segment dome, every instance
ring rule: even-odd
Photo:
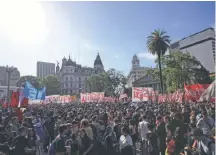
[[[103,66],[103,64],[100,57],[99,52],[94,62],[94,67],[95,65],[99,65]]]
[[[61,60],[63,61],[67,61],[67,59],[65,57]]]
[[[134,53],[133,59],[138,59],[137,55],[135,54]]]
[[[70,55],[69,58],[66,63],[65,66],[74,66],[75,65],[75,61],[74,63],[70,58]]]

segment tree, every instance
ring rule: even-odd
[[[167,89],[168,92],[172,92],[177,90],[178,89],[183,89],[185,83],[188,84],[195,83],[206,84],[211,83],[211,79],[208,77],[209,73],[196,58],[192,56],[187,52],[184,53],[180,51],[171,51],[169,55],[164,55],[166,56],[161,57],[161,63],[164,67],[162,73],[163,78],[165,82]],[[159,79],[158,74],[158,69],[150,69],[146,72],[150,75],[151,75],[156,78]],[[158,60],[156,60],[156,63],[159,64]]]
[[[159,64],[159,72],[161,87],[161,91],[163,94],[163,81],[162,77],[161,60],[161,56],[163,56],[169,47],[170,42],[169,38],[170,38],[167,34],[166,36],[166,32],[162,30],[162,31],[159,29],[152,32],[150,36],[148,36],[147,40],[147,44],[149,52],[153,54],[153,55],[157,55]]]
[[[102,73],[98,75],[93,75],[88,78],[85,84],[85,86],[88,92],[103,92],[108,96],[118,96],[120,93],[124,88],[126,83],[126,79],[124,75],[114,69],[111,69],[106,72]]]
[[[37,89],[42,87],[42,81],[38,78],[34,76],[30,76],[32,75],[28,76],[21,76],[17,83],[17,85],[18,87],[23,86],[24,87],[25,86],[25,82],[27,81],[31,83],[36,89],[37,87]]]
[[[46,86],[46,95],[55,95],[60,94],[60,83],[57,78],[56,76],[48,76],[44,78],[42,82],[43,85]]]

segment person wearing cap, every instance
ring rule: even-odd
[[[203,133],[202,129],[198,128],[197,127],[194,131],[193,135],[196,140],[196,146],[195,146],[198,153],[199,151],[199,154],[204,155],[215,155],[215,144],[214,144],[215,142],[203,134]]]

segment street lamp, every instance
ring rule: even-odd
[[[7,85],[8,83],[7,88],[7,103],[9,103],[10,98],[9,94],[10,96],[10,78],[11,74],[14,70],[16,68],[7,66],[6,69],[6,70],[8,77],[8,81]]]

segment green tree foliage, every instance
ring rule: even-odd
[[[25,82],[27,81],[31,83],[36,89],[37,87],[37,89],[42,87],[42,81],[38,78],[34,76],[21,76],[17,83],[17,85],[18,87],[23,86],[24,87],[25,86]]]
[[[162,30],[159,29],[152,32],[150,36],[148,36],[147,40],[147,44],[149,52],[154,55],[157,55],[159,68],[159,74],[161,86],[161,91],[163,94],[163,80],[162,75],[161,62],[161,58],[169,48],[170,41],[169,38],[170,38],[167,34],[166,36],[166,32]]]
[[[46,93],[47,97],[49,95],[55,95],[60,94],[60,84],[56,76],[48,76],[44,78],[42,82],[43,85],[46,86]]]
[[[215,81],[215,74],[214,76],[210,76],[211,82]]]
[[[191,56],[188,52],[184,53],[179,51],[171,51],[170,54],[166,55],[161,58],[161,63],[164,68],[163,67],[162,75],[165,82],[165,86],[166,86],[168,92],[170,92],[174,91],[178,89],[183,89],[185,83],[188,84],[197,83],[202,84],[206,84],[211,83],[211,80],[209,76],[209,73],[195,57]],[[158,69],[150,69],[149,68],[148,73],[149,74],[158,79],[159,79],[158,74],[159,73]],[[158,60],[156,60],[156,64],[158,64]]]
[[[120,93],[124,88],[126,83],[126,79],[124,75],[120,72],[115,70],[116,69],[111,69],[106,72],[102,73],[98,75],[93,75],[88,78],[85,84],[85,85],[87,92],[105,92],[105,95],[110,96],[118,96]]]

